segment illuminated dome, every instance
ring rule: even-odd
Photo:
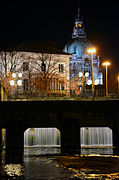
[[[83,76],[85,73],[89,73],[88,80],[91,80],[91,75],[92,71],[91,66],[91,56],[87,51],[88,49],[93,47],[93,45],[87,38],[84,28],[83,21],[80,17],[80,9],[78,9],[78,13],[76,18],[75,19],[75,24],[74,26],[71,40],[65,45],[64,52],[67,53],[72,54],[72,56],[70,59],[70,79],[72,80],[79,76],[80,71],[82,74],[83,72]],[[96,84],[98,84],[102,85],[103,83],[103,76],[101,71],[100,70],[100,59],[96,52],[93,55],[93,84],[96,80]],[[73,85],[72,87],[74,87]]]
[[[78,13],[76,18],[75,21],[75,25],[73,29],[72,38],[66,45],[64,49],[65,52],[71,54],[77,55],[77,58],[82,58],[82,55],[86,53],[87,49],[93,46],[89,40],[87,38],[84,30],[83,21],[84,20],[80,19],[80,9],[78,9]]]
[[[86,39],[88,38],[82,38],[76,37],[78,38],[75,38],[69,41],[66,45],[64,51],[70,54],[78,55],[77,56],[77,58],[82,58],[82,54],[83,56],[86,52],[87,54],[87,49],[91,47],[92,47],[92,46],[91,42]]]

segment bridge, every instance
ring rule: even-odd
[[[24,144],[24,131],[29,128],[55,127],[60,130],[61,134],[61,149],[62,153],[80,153],[80,127],[108,127],[112,129],[113,135],[113,146],[119,149],[119,109],[118,111],[119,104],[119,100],[81,100],[83,101],[78,100],[74,100],[68,99],[70,100],[51,100],[29,101],[21,101],[11,102],[13,101],[0,102],[0,128],[6,128],[6,160],[9,157],[23,157],[18,154],[23,154]]]

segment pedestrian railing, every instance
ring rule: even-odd
[[[89,89],[85,89],[85,91],[73,91],[75,90],[69,91],[64,91],[66,90],[58,91],[51,91],[46,93],[35,91],[31,93],[28,91],[24,91],[23,93],[19,93],[17,97],[13,94],[9,94],[7,100],[10,101],[31,101],[48,100],[106,100],[115,99],[119,99],[118,93],[115,91],[111,92],[111,90],[108,94],[108,96],[105,95],[105,90],[103,89],[98,89],[94,91],[94,95],[92,98],[92,91]]]

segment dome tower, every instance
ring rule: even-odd
[[[72,56],[70,59],[70,78],[71,80],[79,75],[79,71],[80,72],[83,74],[85,74],[87,71],[89,74],[88,80],[89,79],[91,79],[91,57],[87,52],[88,49],[93,47],[93,44],[88,40],[85,32],[83,20],[80,16],[80,9],[78,9],[76,19],[75,17],[75,22],[74,26],[71,40],[67,43],[64,49],[64,53],[65,52],[73,55]],[[94,81],[98,79],[100,85],[101,84],[102,86],[103,82],[103,76],[101,72],[100,71],[100,61],[99,56],[96,55],[96,52],[93,56],[93,76]]]
[[[85,34],[83,25],[83,21],[80,17],[80,10],[78,7],[78,11],[77,16],[75,20],[75,24],[72,35],[72,38],[86,38],[86,34]]]

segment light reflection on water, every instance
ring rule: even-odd
[[[78,179],[83,180],[88,180],[86,179],[90,180],[88,179],[97,180],[118,180],[119,178],[119,173],[107,174],[98,174],[95,172],[91,172],[87,170],[83,170],[77,171],[74,169],[69,169],[69,170],[74,172],[74,173],[71,177],[71,179],[74,179],[75,177],[75,180],[77,179],[80,180]]]
[[[46,147],[48,148],[44,147],[34,147],[30,148],[24,148],[24,156],[30,156],[34,155],[32,156],[38,155],[36,156],[41,155],[47,155],[60,154],[61,153],[61,149],[57,147],[58,148]]]
[[[24,163],[22,164],[4,164],[4,162],[1,158],[3,166],[2,167],[2,171],[0,171],[0,175],[2,172],[3,177],[0,178],[0,180],[4,180],[13,179],[30,180],[30,179],[34,180],[36,179],[40,180],[53,179],[60,179],[64,180],[69,179],[82,180],[86,179],[105,180],[114,180],[119,179],[119,173],[117,172],[116,172],[112,174],[103,174],[99,171],[98,170],[84,169],[80,169],[68,168],[64,167],[60,164],[56,163],[55,158],[56,158],[55,154],[60,154],[60,148],[46,148],[42,147],[42,148],[35,147],[33,148],[25,148],[24,151]],[[113,148],[82,148],[81,150],[82,154],[81,157],[85,156],[89,157],[85,154],[91,154],[89,155],[90,157],[92,153],[98,156],[104,157],[105,153],[106,154],[110,157],[112,157],[113,152]],[[51,155],[49,154],[54,154],[54,156],[48,156]],[[47,156],[45,156],[45,155],[49,155]],[[117,158],[119,158],[118,155]],[[42,155],[43,155],[43,156],[39,156]]]
[[[4,172],[5,172],[7,176],[12,176],[13,177],[18,176],[20,176],[18,177],[23,176],[23,166],[20,164],[8,164],[3,166],[4,168]]]
[[[93,154],[106,155],[113,155],[113,148],[112,147],[104,148],[106,147],[100,148],[98,148],[94,147],[96,148],[92,147],[94,148],[89,147],[87,148],[81,148],[81,155],[86,155]]]

